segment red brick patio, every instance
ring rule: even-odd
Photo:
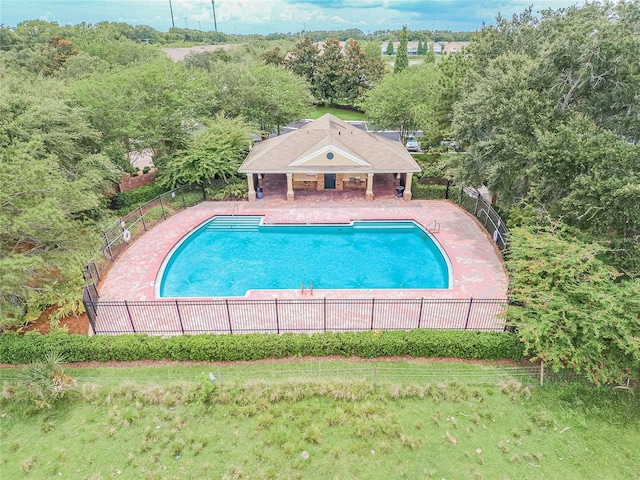
[[[265,178],[264,198],[253,202],[205,202],[190,208],[168,219],[140,237],[115,263],[100,287],[100,298],[104,301],[133,300],[151,300],[155,298],[154,292],[157,274],[166,255],[177,242],[200,224],[217,215],[265,215],[265,223],[346,223],[352,220],[414,220],[426,227],[435,221],[440,224],[440,231],[432,234],[450,258],[453,272],[453,285],[451,289],[429,290],[314,290],[313,298],[385,298],[390,299],[413,298],[481,298],[506,299],[508,279],[499,254],[492,240],[475,218],[453,203],[444,200],[428,201],[415,200],[407,201],[395,197],[395,186],[393,176],[375,178],[374,183],[375,200],[366,202],[363,191],[296,191],[296,199],[293,203],[286,200],[286,181],[283,174],[284,190],[277,178]],[[254,290],[246,295],[251,299],[288,298],[303,298],[300,290]],[[306,290],[304,298],[310,297]]]

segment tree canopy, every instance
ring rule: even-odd
[[[596,243],[582,241],[561,224],[554,224],[553,228],[543,227],[516,228],[511,231],[512,240],[508,267],[510,275],[510,295],[512,302],[508,312],[509,323],[515,326],[526,347],[526,353],[542,360],[555,371],[565,368],[584,374],[595,383],[623,383],[628,377],[637,378],[640,374],[640,324],[637,319],[640,308],[640,280],[616,282],[619,273],[602,261],[603,247]]]
[[[5,74],[2,88],[9,88],[13,94],[0,96],[0,226],[0,273],[0,309],[3,313],[0,329],[8,325],[19,325],[34,318],[46,306],[56,304],[64,310],[72,303],[76,308],[82,281],[81,268],[92,252],[97,238],[92,227],[104,217],[104,198],[117,176],[117,169],[100,150],[102,140],[99,132],[90,126],[88,112],[72,105],[62,84],[56,80],[43,78],[29,83],[23,78]]]
[[[468,154],[460,158],[458,174],[462,180],[477,185],[484,183],[508,206],[523,202],[537,205],[544,211],[560,215],[573,224],[602,233],[612,231],[622,233],[640,230],[637,216],[624,205],[640,204],[640,167],[637,142],[640,137],[640,105],[637,101],[640,79],[636,52],[640,50],[637,19],[640,14],[638,1],[613,4],[592,3],[557,11],[545,11],[540,18],[534,17],[529,10],[509,21],[499,18],[497,26],[484,29],[470,46],[471,69],[463,88],[464,94],[455,107],[454,136],[467,147]]]
[[[217,178],[227,179],[237,174],[237,170],[248,153],[251,142],[251,127],[240,117],[229,119],[220,115],[213,119],[205,121],[198,129],[194,130],[188,139],[184,148],[176,152],[172,158],[167,161],[162,172],[162,182],[172,188],[180,185],[191,184],[206,184]]]
[[[375,56],[368,56],[356,40],[349,40],[343,48],[337,38],[328,38],[320,48],[308,36],[296,44],[285,61],[285,65],[293,72],[308,81],[311,86],[311,92],[316,99],[333,103],[339,101],[345,101],[350,104],[354,104],[366,91],[370,89],[381,79],[384,72],[384,66],[379,55]]]

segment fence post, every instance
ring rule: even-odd
[[[181,189],[181,195],[183,203],[183,208],[187,209],[186,208],[186,203],[184,195],[184,186],[182,186]]]
[[[206,195],[206,190],[205,186],[204,181],[201,183],[203,196],[203,201],[206,201],[207,196]]]
[[[184,329],[180,311],[179,306],[178,300],[175,300],[175,303],[179,321],[182,334],[184,334]]]
[[[323,332],[327,333],[326,332],[326,320],[327,322],[326,313],[327,309],[326,304],[326,297],[324,297],[323,300]]]
[[[421,300],[420,306],[418,319],[418,323],[417,328],[419,329],[421,325],[421,320],[423,309],[424,301],[424,297],[422,297]]]
[[[142,221],[144,230],[147,231],[147,228],[146,223],[144,218],[144,214],[143,214],[141,206],[138,207],[139,211],[140,217]]]
[[[166,220],[166,216],[165,212],[164,203],[162,198],[162,194],[158,196],[160,201],[163,218],[163,220]]]
[[[276,297],[275,302],[276,321],[277,333],[280,334],[279,323],[278,303],[277,298]]]
[[[449,194],[450,182],[452,182],[448,179],[447,181],[445,193],[445,199],[449,199]]]
[[[461,187],[460,190],[459,201],[458,203],[461,207],[462,205],[462,200],[464,191],[464,187]]]
[[[371,320],[371,331],[373,331],[374,321],[374,316],[375,302],[375,298],[372,298],[372,303]]]
[[[477,192],[476,204],[475,207],[474,212],[474,216],[477,216],[477,213],[479,204],[480,196],[480,192]]]
[[[95,308],[95,304],[92,299],[86,286],[83,292],[83,297],[82,301],[90,323],[93,333],[96,334],[96,319],[97,313]]]
[[[97,264],[96,265],[95,260],[92,261],[94,268],[96,275],[99,283],[101,280],[101,276],[98,269]]]
[[[465,326],[465,330],[467,330],[471,312],[472,307],[473,303],[473,297],[471,297],[469,303],[469,305],[466,318]]]
[[[125,300],[124,303],[126,309],[130,322],[133,333],[137,333],[136,332],[134,324],[132,317],[127,300]]]
[[[232,324],[231,320],[230,311],[228,300],[229,299],[225,299],[225,303],[228,317],[228,321],[230,334],[233,334]]]

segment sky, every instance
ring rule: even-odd
[[[498,13],[506,17],[522,12],[531,4],[534,11],[562,8],[578,3],[574,0],[337,0],[214,0],[218,31],[230,34],[257,34],[282,33],[321,30],[341,30],[356,28],[366,33],[382,30],[398,30],[405,24],[411,30],[432,30],[475,31],[482,27],[483,22],[488,25],[493,24]],[[24,20],[43,20],[64,25],[84,22],[94,24],[102,21],[127,23],[133,25],[148,25],[160,31],[168,31],[172,26],[171,8],[176,27],[206,30],[214,30],[212,0],[0,0],[0,23],[7,27],[14,27]]]

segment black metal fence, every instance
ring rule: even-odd
[[[474,215],[491,235],[501,252],[508,250],[509,243],[508,234],[508,230],[505,223],[502,219],[489,203],[483,198],[480,192],[468,187],[463,187],[460,191],[459,199],[457,203],[463,208]]]
[[[96,334],[112,334],[143,333],[161,335],[212,333],[226,334],[243,333],[301,333],[380,330],[442,329],[493,331],[503,331],[505,327],[503,318],[507,300],[501,299],[344,299],[271,299],[265,300],[231,299],[124,301],[113,302],[99,301],[91,293],[91,288],[86,288],[85,304],[92,327]]]
[[[108,271],[111,265],[138,236],[151,229],[159,223],[191,206],[198,204],[207,199],[207,192],[199,185],[188,185],[171,190],[136,208],[131,212],[123,217],[103,234],[103,246],[99,256],[91,260],[86,267],[85,277],[97,285]]]

